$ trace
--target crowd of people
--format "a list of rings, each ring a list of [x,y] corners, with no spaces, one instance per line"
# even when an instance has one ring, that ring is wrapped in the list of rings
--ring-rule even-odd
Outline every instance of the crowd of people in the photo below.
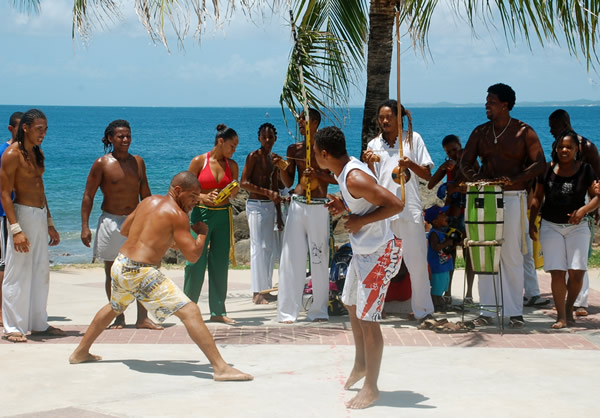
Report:
[[[330,216],[342,215],[353,252],[341,298],[349,313],[356,350],[355,363],[344,387],[349,388],[364,378],[364,386],[348,404],[350,408],[365,408],[378,398],[377,379],[384,345],[379,326],[388,285],[404,264],[410,276],[411,308],[420,327],[427,328],[439,323],[434,314],[448,304],[457,248],[465,237],[465,182],[491,182],[503,184],[504,238],[500,252],[503,310],[512,328],[524,327],[523,305],[536,306],[550,302],[540,296],[533,258],[532,241],[539,240],[545,257],[544,269],[550,273],[557,319],[552,328],[565,328],[586,311],[588,290],[587,263],[594,221],[590,215],[600,203],[600,158],[595,144],[573,131],[567,111],[557,109],[548,119],[554,138],[551,161],[547,162],[536,132],[529,125],[510,116],[516,97],[510,85],[496,84],[488,88],[485,109],[489,121],[475,128],[463,148],[457,135],[446,135],[441,144],[449,159],[432,174],[433,162],[422,137],[412,130],[412,114],[394,100],[383,101],[376,112],[379,135],[370,141],[360,160],[347,155],[344,133],[337,127],[320,128],[321,114],[313,108],[298,115],[298,128],[304,140],[289,146],[285,157],[272,153],[278,131],[268,122],[258,128],[259,148],[248,155],[238,184],[239,166],[233,159],[239,139],[235,129],[218,124],[213,149],[192,159],[187,170],[175,175],[166,196],[151,195],[143,158],[129,153],[132,137],[128,121],[114,120],[107,127],[102,140],[106,151],[91,166],[81,205],[81,240],[86,247],[92,245],[95,259],[104,261],[108,304],[99,311],[70,360],[75,363],[100,359],[88,351],[103,329],[125,327],[124,310],[137,301],[137,327],[160,331],[163,320],[176,314],[214,367],[215,380],[252,380],[252,376],[231,367],[222,359],[197,307],[207,268],[210,320],[234,325],[226,310],[228,265],[235,262],[231,201],[242,187],[250,193],[246,205],[250,233],[251,287],[254,304],[277,303],[277,320],[284,325],[297,322],[302,307],[309,263],[313,302],[307,310],[308,321],[328,321],[330,240]],[[0,186],[3,209],[1,261],[3,337],[13,342],[26,342],[28,332],[64,336],[64,331],[49,325],[46,309],[49,278],[48,245],[57,245],[61,239],[53,223],[43,186],[44,158],[41,145],[47,130],[47,118],[41,111],[35,109],[12,115],[8,124],[12,137],[1,149]],[[168,248],[178,248],[186,259],[184,289],[180,289],[159,271],[161,260]],[[444,205],[423,209],[418,182],[427,181],[429,189],[436,187]],[[493,280],[479,273],[479,302],[483,305],[495,305]],[[102,210],[93,241],[89,220],[98,187],[103,195]],[[466,264],[466,303],[472,303],[474,276],[467,248],[463,248]],[[480,326],[492,323],[492,311],[483,308],[472,324]],[[274,265],[279,260],[278,296],[272,295]],[[408,119],[408,129],[399,132],[399,117]],[[327,194],[330,183],[339,185],[340,194]]]

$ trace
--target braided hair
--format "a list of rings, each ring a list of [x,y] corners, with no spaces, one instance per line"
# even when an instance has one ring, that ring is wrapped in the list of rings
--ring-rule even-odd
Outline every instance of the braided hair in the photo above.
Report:
[[[24,144],[25,140],[24,125],[30,126],[34,123],[35,119],[39,119],[48,120],[44,114],[41,110],[35,109],[31,109],[24,113],[19,124],[16,137],[15,139],[21,152],[25,159],[25,160],[29,160],[29,156]],[[32,148],[35,156],[36,164],[40,167],[44,168],[44,156],[41,151],[40,147],[36,145]]]
[[[276,138],[277,134],[277,131],[274,125],[268,122],[265,123],[263,123],[258,129],[258,135],[260,138],[260,134],[263,129],[271,129],[274,133]]]

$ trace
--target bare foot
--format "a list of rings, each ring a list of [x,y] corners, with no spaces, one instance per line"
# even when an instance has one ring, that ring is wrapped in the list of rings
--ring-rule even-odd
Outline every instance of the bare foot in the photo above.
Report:
[[[49,326],[46,330],[40,331],[32,331],[31,334],[34,335],[39,335],[58,336],[66,336],[66,333],[62,330],[58,328],[51,326]]]
[[[80,354],[76,352],[73,352],[69,358],[69,363],[72,364],[76,364],[88,362],[93,362],[102,360],[102,356],[94,355],[88,352],[86,353],[82,353]]]
[[[13,333],[8,333],[4,334],[2,338],[14,343],[24,343],[28,341],[25,335],[19,332],[11,332]]]
[[[240,371],[228,365],[225,369],[219,372],[214,371],[214,377],[213,377],[215,381],[249,381],[253,380],[253,376],[249,374]]]
[[[294,323],[294,321],[288,320],[284,321],[279,321],[279,323],[283,324],[290,325]]]
[[[252,302],[255,304],[259,305],[264,304],[268,304],[269,302],[264,296],[258,293],[254,293],[253,295]]]
[[[139,329],[162,330],[165,328],[153,322],[150,318],[146,317],[142,322],[137,322],[136,324],[136,328]]]
[[[125,326],[125,319],[123,314],[117,316],[115,320],[112,325],[109,326],[108,329],[123,329]]]
[[[553,329],[562,329],[567,327],[567,321],[562,320],[558,320],[550,327]]]
[[[366,369],[359,369],[355,366],[351,372],[344,386],[345,391],[346,390],[350,389],[350,388],[364,377],[366,376]]]
[[[349,401],[345,403],[346,407],[350,409],[362,409],[366,408],[372,404],[379,399],[379,392],[377,388],[371,388],[363,387],[354,398]]]
[[[224,315],[222,316],[211,316],[210,319],[211,322],[219,322],[231,325],[236,324],[236,322],[235,320]]]

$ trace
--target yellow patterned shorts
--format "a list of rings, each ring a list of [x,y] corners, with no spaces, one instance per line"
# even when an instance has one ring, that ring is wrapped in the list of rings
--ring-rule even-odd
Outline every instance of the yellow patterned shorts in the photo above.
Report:
[[[111,307],[117,313],[123,313],[130,304],[137,300],[161,323],[168,317],[176,312],[191,301],[178,286],[173,283],[170,279],[160,272],[157,266],[133,261],[120,253],[114,263],[111,270],[112,284]]]

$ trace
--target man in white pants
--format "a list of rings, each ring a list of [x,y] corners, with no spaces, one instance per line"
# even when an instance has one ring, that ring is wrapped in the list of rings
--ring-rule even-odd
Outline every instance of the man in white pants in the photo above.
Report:
[[[292,187],[297,169],[299,180],[289,206],[283,241],[279,272],[278,305],[278,321],[289,324],[296,321],[302,306],[303,291],[306,279],[306,254],[309,253],[313,300],[306,317],[312,321],[328,321],[329,279],[328,271],[329,255],[329,213],[325,206],[328,184],[337,182],[329,171],[321,169],[313,157],[311,167],[306,168],[306,141],[289,146],[287,150],[287,159],[289,166],[285,169],[280,169],[281,179],[286,187]],[[309,112],[311,146],[314,144],[314,139],[320,120],[320,113],[311,108]],[[300,133],[306,137],[304,113],[302,113],[298,121]],[[306,193],[307,183],[305,179],[310,179],[311,189],[311,202],[307,202]],[[314,157],[314,145],[311,153]]]
[[[275,299],[269,294],[262,295],[261,292],[272,288],[272,279],[274,262],[277,256],[276,233],[275,228],[277,216],[277,208],[280,204],[281,200],[278,190],[278,171],[274,161],[276,156],[270,152],[277,139],[276,129],[271,123],[265,123],[259,127],[258,136],[261,147],[248,155],[241,177],[241,187],[249,191],[249,197],[246,204],[246,212],[249,226],[250,242],[251,291],[253,292],[253,304],[266,304]]]
[[[352,409],[363,409],[375,402],[379,397],[377,382],[382,358],[383,340],[379,323],[387,289],[391,280],[399,271],[402,259],[402,243],[390,230],[388,218],[400,212],[404,206],[403,202],[391,192],[378,184],[377,180],[367,165],[347,154],[344,135],[340,129],[335,127],[327,127],[317,133],[316,144],[316,157],[320,165],[333,171],[339,183],[342,198],[330,196],[332,200],[327,205],[333,215],[348,212],[345,218],[345,227],[349,231],[353,255],[348,269],[342,298],[349,311],[355,346],[355,358],[354,365],[345,385],[345,389],[349,389],[364,377],[364,384],[360,391],[345,405]]]
[[[64,335],[63,331],[48,324],[48,316],[46,311],[49,286],[49,266],[48,245],[57,245],[60,240],[59,234],[54,227],[45,195],[42,176],[44,172],[44,156],[40,148],[47,131],[47,120],[44,114],[36,109],[31,109],[22,116],[15,142],[3,153],[0,171],[1,198],[9,226],[9,232],[5,275],[3,283],[3,302],[4,338],[13,342],[27,342],[26,335],[28,331],[50,335]],[[15,195],[14,203],[11,197],[11,193],[14,189]]]
[[[410,136],[407,131],[403,131],[402,137],[403,157],[400,167],[410,172],[405,183],[405,207],[403,212],[391,218],[391,229],[395,236],[402,240],[404,261],[410,274],[412,291],[411,304],[414,315],[420,324],[429,325],[428,321],[434,320],[433,316],[434,308],[431,297],[427,258],[427,247],[418,178],[430,180],[433,163],[421,136],[414,131]],[[399,167],[398,116],[398,109],[396,100],[388,100],[380,105],[377,113],[378,123],[382,133],[368,143],[367,150],[363,157],[375,174],[380,184],[397,196],[401,197],[401,187],[392,177],[394,168]],[[402,106],[402,116],[407,115],[406,111]]]
[[[480,180],[500,180],[504,182],[504,242],[501,248],[500,266],[503,294],[503,314],[510,317],[509,327],[519,328],[524,326],[523,311],[524,270],[523,263],[523,254],[527,252],[526,244],[527,226],[527,201],[526,188],[529,181],[544,172],[545,158],[538,136],[530,126],[518,120],[511,118],[510,113],[516,101],[515,93],[510,86],[500,83],[489,87],[485,107],[487,116],[490,121],[475,128],[466,145],[461,161],[461,169],[466,178],[471,181]],[[496,304],[492,276],[479,274],[479,291],[481,304],[489,306]],[[493,312],[482,310],[479,317],[474,321],[475,325],[486,325],[490,323]],[[481,160],[481,169],[478,173],[473,167],[478,156]]]

